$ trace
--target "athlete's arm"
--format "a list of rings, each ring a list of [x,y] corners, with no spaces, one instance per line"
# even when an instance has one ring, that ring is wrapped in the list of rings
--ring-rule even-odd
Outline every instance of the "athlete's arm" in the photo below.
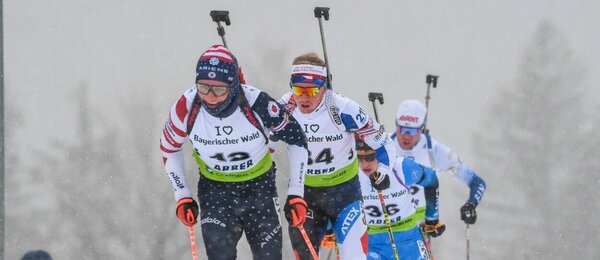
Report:
[[[182,198],[188,197],[192,198],[192,193],[187,184],[184,168],[184,158],[182,146],[187,136],[185,128],[189,110],[191,106],[191,102],[186,97],[187,91],[186,94],[182,95],[176,103],[171,108],[169,116],[162,133],[160,140],[160,147],[166,172],[170,180],[174,192],[175,200],[178,201]]]
[[[451,175],[452,175],[465,184],[470,190],[467,202],[477,206],[480,202],[486,189],[486,184],[482,178],[477,175],[475,171],[474,171],[459,158],[457,154],[453,153],[448,147],[440,143],[436,143],[434,149],[434,154],[436,162],[439,166],[435,166],[441,171],[449,171]]]
[[[260,92],[252,106],[252,110],[260,117],[265,127],[270,129],[273,135],[277,140],[281,140],[288,144],[288,151],[290,163],[290,179],[288,187],[288,195],[295,195],[303,197],[304,191],[304,173],[308,159],[308,154],[306,136],[298,122],[277,102],[264,92]]]
[[[484,180],[480,177],[467,165],[461,162],[456,169],[456,174],[453,175],[468,186],[470,190],[469,197],[467,202],[477,206],[480,202],[486,189],[486,184]]]
[[[401,169],[404,179],[405,185],[411,185],[416,184],[424,187],[424,191],[426,203],[426,207],[425,216],[427,220],[434,220],[439,219],[439,184],[435,170],[417,163],[414,160],[402,158]],[[398,167],[398,163],[395,167],[395,171]]]
[[[437,176],[434,170],[430,168],[417,163],[413,160],[402,157],[397,157],[402,160],[401,167],[404,179],[404,184],[408,186],[416,184],[425,187],[430,187],[435,185],[438,181]]]
[[[392,167],[393,160],[396,158],[395,147],[392,141],[381,125],[370,117],[363,108],[359,106],[356,102],[349,100],[345,106],[342,109],[340,117],[347,130],[358,133],[365,142],[369,146],[376,151],[376,155],[379,163],[380,170],[389,173]]]

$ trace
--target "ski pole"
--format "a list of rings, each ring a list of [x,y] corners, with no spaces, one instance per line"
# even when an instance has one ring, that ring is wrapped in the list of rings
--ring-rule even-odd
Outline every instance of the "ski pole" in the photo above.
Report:
[[[388,233],[392,247],[393,252],[396,260],[400,260],[397,248],[395,242],[391,225],[384,200],[384,198],[381,190],[377,190],[379,199],[381,204],[385,222],[388,230]]]
[[[223,26],[222,27],[221,22],[224,22],[228,27],[231,23],[229,17],[229,11],[215,10],[211,10],[210,15],[211,16],[213,21],[217,23],[217,30],[218,34],[222,39],[223,45],[228,49],[229,49],[225,38],[225,30]]]
[[[429,236],[427,235],[423,229],[423,228],[420,227],[419,229],[420,229],[425,245],[429,255],[429,259],[433,260],[435,259],[432,252],[431,245],[429,240]]]
[[[319,257],[314,248],[303,226],[298,226],[299,231],[300,231],[303,238],[314,260],[319,260]]]
[[[225,30],[221,23],[222,22],[224,22],[227,26],[231,25],[230,19],[229,16],[229,11],[219,10],[211,10],[210,15],[211,16],[213,21],[217,23],[217,29],[218,35],[222,38],[223,46],[228,49],[229,49],[225,37]],[[246,82],[243,71],[241,66],[238,66],[238,75],[240,82],[240,83],[245,84]],[[237,62],[237,61],[234,56],[234,60]]]
[[[466,224],[466,259],[469,260],[470,258],[470,241],[469,236],[470,234],[469,229],[470,225],[468,224]]]
[[[331,260],[333,255],[335,254],[335,258],[336,260],[340,260],[339,249],[338,244],[337,246],[337,242],[334,247],[329,252],[326,259],[329,260]]]
[[[380,105],[384,103],[384,101],[382,93],[373,92],[369,92],[368,94],[368,98],[372,103],[375,117],[376,121],[378,121],[379,123],[378,114],[376,109],[375,100],[377,100],[378,101]]]
[[[393,234],[393,231],[391,227],[391,222],[390,222],[383,196],[382,191],[378,190],[378,196],[381,204],[385,222],[388,230],[388,233],[392,247],[393,252],[396,260],[400,260]],[[370,92],[368,94],[368,98],[372,103],[376,121],[380,122],[379,121],[375,103],[377,99],[380,104],[384,104],[382,93]]]
[[[333,253],[335,250],[333,249],[331,249],[328,254],[326,259],[329,260],[331,260],[331,257]]]
[[[195,239],[195,235],[194,228],[193,226],[189,226],[189,231],[191,247],[192,256],[193,260],[198,260],[196,243]]]
[[[330,66],[327,53],[325,40],[324,35],[324,31],[321,18],[324,18],[327,22],[329,19],[329,7],[315,7],[314,10],[314,14],[317,19],[318,19],[322,44],[324,56],[327,72],[327,78],[328,88],[332,90],[332,79],[330,71]]]
[[[426,113],[423,125],[423,132],[425,135],[427,143],[428,151],[430,162],[430,167],[435,170],[435,163],[433,155],[433,151],[432,147],[431,138],[429,134],[429,130],[426,125],[428,117],[429,111],[428,104],[429,106],[430,93],[430,89],[431,87],[436,88],[437,86],[437,80],[439,76],[428,74],[426,77],[427,91],[425,99],[426,101]]]
[[[423,130],[426,135],[427,133],[428,135],[429,131],[426,127],[427,120],[429,111],[428,104],[429,106],[430,92],[430,87],[436,88],[437,86],[437,80],[439,76],[428,74],[426,77],[427,89],[426,98],[425,96],[426,103],[426,107],[427,111],[424,122],[423,126]]]
[[[334,247],[330,249],[326,259],[329,260],[331,260],[333,255],[335,255],[335,259],[339,260],[340,259],[339,254],[339,249],[337,243],[336,243]]]
[[[339,251],[334,231],[332,229],[328,229],[325,233],[322,244],[321,245],[321,252],[323,252],[322,249],[325,248],[329,248],[330,250],[325,259],[330,260],[331,260],[333,255],[335,255],[335,259],[339,260]],[[329,243],[331,243],[332,241],[334,245],[333,247],[329,247]],[[331,231],[331,233],[328,232]]]
[[[427,91],[425,99],[426,101],[426,113],[423,125],[423,132],[426,138],[429,158],[430,163],[430,167],[435,171],[435,162],[434,158],[433,153],[431,138],[429,134],[429,129],[427,129],[426,125],[429,113],[429,108],[428,108],[430,97],[430,87],[437,88],[437,80],[439,76],[428,74],[426,77]],[[421,230],[426,247],[428,249],[431,259],[434,260],[434,258],[429,237],[423,230]]]
[[[321,38],[325,62],[325,66],[327,71],[327,89],[332,90],[332,76],[330,70],[330,66],[326,46],[324,33],[322,19],[329,20],[329,7],[314,7],[314,16],[318,19]],[[329,90],[325,96],[325,100],[326,104],[329,108],[329,113],[330,117],[336,125],[337,129],[343,130],[342,121],[339,115],[339,109],[333,101],[332,94]]]

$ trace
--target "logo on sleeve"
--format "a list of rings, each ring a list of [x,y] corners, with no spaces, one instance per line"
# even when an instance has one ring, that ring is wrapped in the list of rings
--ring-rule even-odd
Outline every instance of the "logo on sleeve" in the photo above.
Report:
[[[364,124],[367,117],[367,115],[365,111],[364,111],[362,107],[359,110],[359,114],[357,115],[357,119],[359,120],[361,124]]]
[[[280,112],[279,106],[274,101],[270,101],[268,104],[268,111],[271,117],[278,117]]]
[[[417,180],[418,174],[419,172],[418,171],[413,169],[411,172],[413,180]]]

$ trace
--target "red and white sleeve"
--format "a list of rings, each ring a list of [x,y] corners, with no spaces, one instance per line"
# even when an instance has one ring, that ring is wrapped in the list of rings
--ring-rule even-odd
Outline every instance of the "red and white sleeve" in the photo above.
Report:
[[[176,202],[183,197],[192,197],[192,193],[187,184],[184,167],[184,157],[182,147],[186,137],[187,137],[186,128],[188,113],[192,102],[183,94],[176,103],[172,107],[167,121],[163,129],[160,140],[160,147],[166,172],[171,182],[173,189]]]

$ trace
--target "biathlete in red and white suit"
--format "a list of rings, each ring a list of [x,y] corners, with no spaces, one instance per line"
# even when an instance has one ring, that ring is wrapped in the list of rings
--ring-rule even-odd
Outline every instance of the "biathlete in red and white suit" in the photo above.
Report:
[[[240,83],[237,60],[224,46],[214,45],[201,55],[196,67],[196,84],[185,92],[172,107],[160,141],[165,169],[171,183],[177,204],[176,213],[184,225],[192,226],[197,222],[198,206],[186,181],[182,146],[187,136],[193,147],[193,155],[199,166],[198,198],[200,203],[200,219],[204,245],[209,259],[237,259],[236,246],[244,231],[255,259],[282,259],[282,228],[279,218],[279,202],[275,184],[275,165],[267,146],[268,140],[264,131],[268,131],[289,145],[290,175],[288,194],[293,206],[287,209],[289,214],[304,217],[307,205],[302,198],[304,194],[304,176],[308,155],[306,138],[300,125],[269,95],[253,87]],[[300,224],[304,218],[298,218]]]
[[[358,173],[359,169],[356,157],[354,132],[359,134],[371,147],[375,148],[379,162],[377,170],[379,174],[372,181],[376,189],[386,189],[389,183],[390,164],[395,157],[394,144],[378,123],[370,118],[364,109],[348,98],[334,92],[327,87],[327,73],[324,61],[312,52],[298,57],[293,62],[290,85],[291,91],[283,96],[281,102],[287,105],[293,116],[300,124],[308,140],[309,157],[306,174],[304,198],[308,204],[307,218],[304,226],[312,244],[318,252],[321,239],[329,221],[331,222],[337,239],[341,259],[365,259],[367,250],[367,231],[362,212],[362,203]],[[288,216],[291,220],[289,230],[291,242],[297,258],[304,259],[312,258],[306,243],[292,217]]]

